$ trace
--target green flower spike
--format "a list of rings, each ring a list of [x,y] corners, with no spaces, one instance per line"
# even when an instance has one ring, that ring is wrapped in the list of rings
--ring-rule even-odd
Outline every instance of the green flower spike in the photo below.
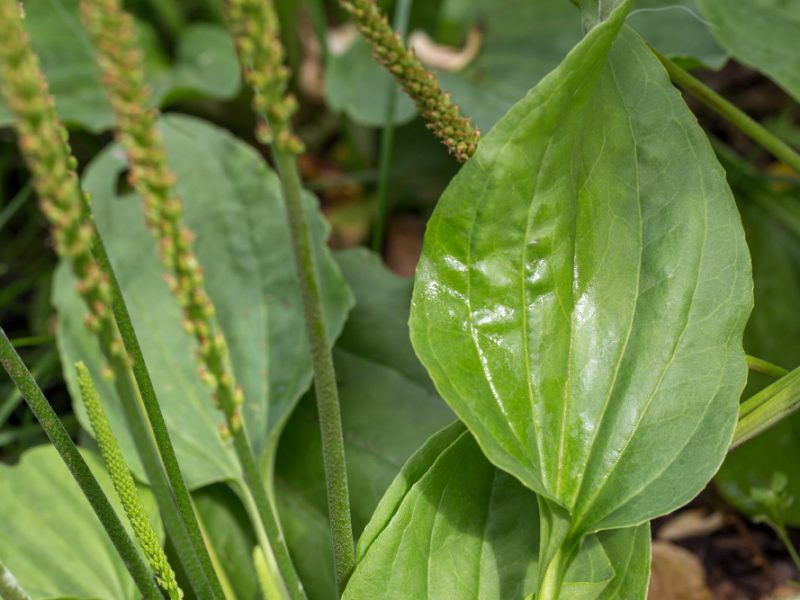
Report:
[[[428,127],[459,161],[464,162],[474,154],[480,139],[480,133],[473,125],[470,119],[461,115],[460,109],[441,88],[434,74],[425,68],[415,54],[405,46],[401,38],[392,28],[373,0],[340,0],[341,6],[350,14],[359,30],[371,46],[374,58],[393,74],[404,90],[415,102],[421,114],[428,122]]]
[[[113,353],[123,358],[125,352],[115,333],[113,317],[110,307],[110,290],[108,280],[93,258],[91,248],[95,234],[94,226],[86,211],[84,199],[76,171],[76,164],[68,143],[68,134],[56,112],[54,102],[31,46],[29,37],[22,27],[20,4],[11,0],[0,0],[0,89],[16,118],[15,123],[20,149],[33,178],[33,185],[40,200],[40,206],[49,223],[56,251],[62,258],[69,260],[78,281],[78,288],[90,311],[86,321],[90,329],[106,337]]]
[[[105,464],[132,528],[146,559],[155,573],[158,584],[167,592],[171,600],[181,600],[183,593],[176,581],[174,572],[168,561],[139,495],[133,478],[125,462],[120,448],[107,417],[101,405],[100,400],[87,367],[81,362],[75,364],[82,398]]]
[[[257,135],[260,142],[266,145],[274,144],[281,150],[299,154],[303,151],[303,143],[291,131],[291,118],[297,108],[297,101],[292,95],[286,93],[289,79],[289,69],[284,65],[285,53],[279,35],[277,16],[271,3],[266,0],[229,0],[227,8],[228,18],[243,68],[244,78],[254,92],[253,109],[260,119]]]
[[[166,150],[157,125],[159,111],[151,108],[151,91],[145,83],[142,54],[137,46],[133,19],[122,7],[118,0],[83,0],[81,6],[84,22],[96,48],[103,77],[118,124],[118,136],[127,153],[130,170],[129,181],[143,198],[146,220],[157,239],[162,263],[167,272],[166,279],[182,310],[184,327],[197,340],[202,379],[212,388],[216,402],[224,410],[229,430],[237,430],[241,425],[240,407],[243,401],[243,392],[235,382],[229,362],[227,343],[214,318],[214,308],[205,290],[202,270],[193,251],[193,234],[184,224],[182,202],[177,194],[175,177],[168,165]]]

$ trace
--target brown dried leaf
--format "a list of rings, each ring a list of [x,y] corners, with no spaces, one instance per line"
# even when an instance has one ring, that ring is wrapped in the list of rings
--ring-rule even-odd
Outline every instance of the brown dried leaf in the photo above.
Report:
[[[652,548],[652,569],[648,600],[714,600],[714,596],[706,584],[704,568],[696,556],[683,548],[663,541],[654,541]]]
[[[464,48],[455,48],[436,43],[428,34],[420,30],[413,31],[409,37],[409,45],[426,66],[445,71],[456,72],[462,70],[474,60],[481,47],[483,35],[479,28],[474,27],[468,31]]]
[[[681,512],[672,517],[658,529],[656,538],[668,541],[675,541],[697,536],[704,536],[719,530],[724,524],[724,516],[718,512],[707,513],[704,508],[693,508]]]

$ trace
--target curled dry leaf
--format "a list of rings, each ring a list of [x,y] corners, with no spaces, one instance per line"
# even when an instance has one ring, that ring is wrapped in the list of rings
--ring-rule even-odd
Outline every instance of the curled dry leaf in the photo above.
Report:
[[[708,535],[720,529],[724,524],[724,517],[720,512],[707,513],[702,507],[683,511],[671,518],[658,529],[657,538],[668,541],[680,540],[692,537]]]
[[[473,26],[468,32],[464,46],[460,48],[456,48],[439,44],[432,39],[427,33],[421,30],[416,30],[409,35],[409,45],[425,65],[435,69],[452,72],[461,71],[471,63],[476,57],[481,48],[483,36],[481,29]]]
[[[340,56],[346,53],[349,48],[355,43],[358,38],[358,31],[356,27],[353,23],[347,23],[338,27],[333,27],[328,30],[327,35],[327,43],[329,52],[334,56]]]
[[[648,600],[713,600],[714,596],[706,584],[704,569],[698,558],[690,552],[678,546],[662,541],[655,541],[652,546],[652,569],[648,596]]]

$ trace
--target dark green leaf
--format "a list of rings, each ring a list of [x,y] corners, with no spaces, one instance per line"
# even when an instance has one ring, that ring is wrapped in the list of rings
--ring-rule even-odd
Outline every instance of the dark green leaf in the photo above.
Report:
[[[255,151],[222,130],[190,117],[165,117],[162,130],[184,203],[187,223],[197,236],[195,248],[206,277],[206,285],[229,343],[233,368],[245,394],[244,411],[249,434],[259,456],[271,447],[285,420],[311,381],[311,368],[286,219],[278,179]],[[88,169],[83,182],[92,195],[93,210],[122,287],[188,485],[192,488],[238,475],[238,465],[217,431],[223,415],[213,408],[210,391],[199,379],[193,339],[183,330],[179,308],[164,280],[154,238],[145,226],[139,197],[116,186],[127,165],[118,145],[104,151]],[[103,362],[96,342],[83,325],[84,308],[75,290],[70,271],[62,266],[56,279],[54,302],[59,311],[59,345],[65,366],[81,358],[90,367],[112,423],[119,425],[122,448],[132,465],[138,465],[113,386],[101,376]],[[327,232],[313,198],[307,197],[323,284],[325,307],[331,332],[338,336],[352,298],[324,244]],[[78,398],[71,368],[65,374],[74,398]],[[75,409],[84,420],[84,409],[78,404]]]
[[[769,76],[796,100],[800,101],[800,55],[797,51],[797,41],[800,36],[800,4],[794,0],[760,0],[748,2],[739,2],[727,0],[697,0],[705,17],[712,23],[710,30],[725,49],[737,60]]]
[[[449,186],[430,221],[416,281],[411,320],[412,342],[442,395],[476,437],[488,458],[534,490],[568,508],[574,533],[634,525],[678,507],[700,491],[720,465],[731,439],[747,367],[740,339],[752,302],[750,264],[739,217],[722,171],[700,127],[638,35],[623,25],[623,10],[590,32],[561,65],[499,122]]]
[[[160,104],[168,104],[187,97],[200,96],[224,100],[232,99],[240,89],[240,68],[232,38],[224,28],[212,24],[196,23],[184,29],[177,50],[177,58],[169,71],[159,73],[158,77],[154,79],[155,94]]]
[[[689,68],[702,66],[714,69],[720,69],[727,61],[727,53],[719,45],[709,31],[709,25],[703,18],[697,5],[697,0],[635,0],[627,22],[637,30],[647,42],[663,54]]]

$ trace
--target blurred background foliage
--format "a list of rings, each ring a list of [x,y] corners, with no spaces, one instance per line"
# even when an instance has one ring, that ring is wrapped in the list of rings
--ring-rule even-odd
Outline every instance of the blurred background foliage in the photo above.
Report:
[[[409,280],[418,258],[427,217],[458,166],[425,128],[414,107],[370,56],[369,50],[332,0],[281,0],[276,3],[293,76],[292,88],[302,104],[295,127],[308,147],[300,163],[307,188],[316,194],[331,229],[329,245],[338,251],[370,245],[377,222],[385,232],[376,248],[393,275],[362,249],[338,253],[337,260],[359,303],[336,346],[346,424],[349,404],[370,401],[383,430],[392,430],[396,416],[385,412],[381,402],[435,392],[407,345],[393,352],[391,373],[361,362],[385,344],[407,339],[404,317],[410,292]],[[579,14],[567,0],[428,0],[412,3],[407,30],[422,60],[437,72],[444,87],[485,133],[504,112],[562,60],[581,35]],[[800,149],[800,56],[795,52],[800,34],[800,5],[772,0],[762,2],[762,18],[753,21],[734,13],[746,4],[711,0],[636,0],[628,21],[649,43],[698,75],[716,90],[793,145]],[[753,258],[756,304],[745,338],[745,350],[788,369],[800,365],[800,179],[719,117],[687,97],[721,159],[739,205]],[[51,301],[56,260],[16,145],[8,109],[0,103],[0,320],[74,436],[91,446],[73,413],[56,344],[58,322]],[[232,41],[222,22],[222,0],[130,0],[156,101],[164,112],[188,115],[214,123],[246,141],[252,141],[253,121]],[[113,116],[102,86],[92,47],[78,20],[77,0],[24,0],[27,28],[47,76],[82,172],[112,141]],[[800,499],[800,414],[733,452],[700,504],[707,511],[739,511],[754,519],[765,513],[763,490],[773,487],[776,472],[786,476],[780,493]],[[301,465],[291,448],[314,435],[314,404],[306,396],[287,428],[278,451],[277,494],[290,534],[299,539],[325,530],[325,509],[310,482],[321,481],[317,456]],[[363,471],[354,515],[359,529],[408,454],[450,417],[438,408],[418,420],[412,411],[403,417],[412,437],[398,438],[388,451],[388,468],[375,470],[376,457],[354,447],[351,469]],[[9,382],[0,380],[0,459],[10,465],[45,438]],[[197,492],[197,501],[213,537],[230,550],[228,565],[250,564],[237,539],[249,536],[232,507],[238,500],[225,488],[214,484]],[[385,214],[380,211],[381,141],[387,127],[395,128],[390,158],[385,155]],[[391,386],[388,396],[364,400],[365,386],[348,386],[349,381],[366,377],[376,386]],[[758,541],[766,530],[755,527],[756,547],[746,553],[783,555],[782,546]],[[785,524],[800,528],[800,500],[786,504]],[[384,327],[380,343],[364,341],[359,327]],[[333,573],[318,572],[312,585],[324,596]],[[251,576],[231,574],[246,596],[256,589]],[[751,395],[771,380],[753,373],[744,396]],[[370,435],[353,415],[354,439]],[[379,2],[389,16],[405,0]],[[120,176],[116,191],[121,197],[130,191]],[[299,570],[314,574],[315,556]],[[38,453],[27,460],[48,461]]]

